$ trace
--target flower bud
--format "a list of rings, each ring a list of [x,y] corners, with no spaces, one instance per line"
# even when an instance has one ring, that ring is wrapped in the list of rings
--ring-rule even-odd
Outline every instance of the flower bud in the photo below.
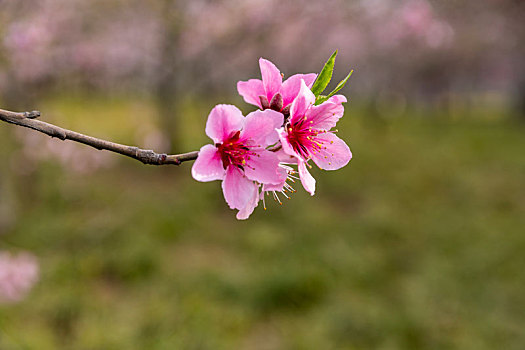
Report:
[[[262,95],[259,96],[259,97],[261,104],[262,110],[264,110],[270,108],[270,105],[266,96]]]
[[[290,115],[291,105],[291,104],[290,104],[287,106],[283,109],[282,110],[281,112],[284,116],[286,120]]]
[[[281,94],[280,93],[276,93],[271,100],[270,105],[270,109],[280,112],[282,112],[281,111],[283,107],[283,99]]]

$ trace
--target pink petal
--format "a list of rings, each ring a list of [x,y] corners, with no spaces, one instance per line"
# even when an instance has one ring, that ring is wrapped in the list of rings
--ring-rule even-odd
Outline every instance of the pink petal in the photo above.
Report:
[[[246,164],[244,167],[244,172],[247,178],[254,181],[264,184],[270,183],[275,184],[280,182],[280,177],[278,171],[277,173],[279,161],[276,154],[272,152],[265,150],[261,150],[255,155],[249,157],[251,158],[246,160]]]
[[[263,58],[260,58],[259,62],[262,78],[263,85],[269,102],[275,94],[279,92],[282,84],[282,77],[280,72],[278,68],[271,62]]]
[[[279,139],[276,129],[282,126],[284,121],[284,117],[281,113],[271,110],[266,110],[262,111],[258,110],[251,113],[246,116],[243,130],[240,136],[241,139],[252,139],[255,144],[264,147],[275,144]]]
[[[282,191],[288,175],[287,171],[284,168],[280,167],[277,170],[277,171],[279,175],[280,182],[276,184],[267,184],[263,185],[263,192],[266,191]]]
[[[346,97],[343,95],[335,95],[331,97],[326,101],[329,102],[337,104],[346,103],[347,101]]]
[[[221,143],[232,134],[242,129],[244,118],[241,111],[236,107],[232,105],[227,105],[221,104],[214,107],[210,113],[207,120],[205,132],[215,143]]]
[[[225,170],[219,153],[217,150],[217,148],[212,145],[204,145],[200,150],[198,156],[193,165],[192,170],[192,175],[194,179],[198,181],[205,182],[216,180],[220,180],[224,179],[225,174]]]
[[[299,119],[305,115],[305,113],[310,106],[314,104],[315,100],[315,96],[305,83],[304,80],[301,80],[301,85],[299,93],[293,102],[290,113],[291,117],[290,116],[290,121],[292,124]]]
[[[254,186],[250,197],[245,207],[243,208],[237,213],[236,218],[239,220],[243,220],[248,219],[248,218],[252,213],[257,206],[259,201],[259,194],[258,187]]]
[[[266,96],[262,81],[258,79],[251,79],[247,81],[239,81],[237,84],[237,88],[238,92],[244,99],[248,103],[262,108],[259,96]]]
[[[313,196],[315,193],[315,186],[316,182],[315,180],[308,171],[306,167],[306,165],[304,161],[300,160],[298,163],[298,169],[301,182],[306,191],[310,193]]]
[[[315,138],[323,144],[326,148],[312,155],[312,159],[322,170],[336,170],[341,168],[348,164],[348,163],[352,157],[352,153],[346,143],[334,134],[327,132],[319,135]]]
[[[244,209],[253,195],[254,188],[257,189],[257,185],[242,174],[241,170],[234,166],[228,166],[224,180],[222,184],[223,193],[226,201],[231,209]]]
[[[299,93],[301,85],[301,79],[304,80],[306,85],[310,88],[313,84],[318,74],[310,73],[312,74],[297,74],[290,77],[285,81],[283,83],[280,92],[283,98],[283,107],[285,107],[291,103],[292,103]]]
[[[284,152],[285,153],[291,156],[295,157],[299,159],[302,157],[296,153],[288,140],[288,134],[284,128],[280,128],[278,129],[277,130],[277,134],[278,133],[282,148]]]
[[[311,125],[313,128],[325,130],[329,130],[335,126],[339,119],[343,116],[344,112],[344,108],[341,104],[337,104],[333,103],[327,101],[317,106],[313,106],[307,111],[306,116],[308,121],[312,122]]]
[[[280,163],[289,164],[297,164],[297,158],[286,153],[285,152],[281,146],[281,149],[280,149],[274,153],[277,155],[277,156]]]

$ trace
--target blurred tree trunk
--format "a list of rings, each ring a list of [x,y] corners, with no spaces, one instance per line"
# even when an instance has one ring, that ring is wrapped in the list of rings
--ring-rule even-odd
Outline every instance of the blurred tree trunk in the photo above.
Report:
[[[0,155],[3,165],[0,169],[0,234],[7,232],[16,222],[20,208],[25,199],[29,199],[28,204],[34,196],[34,186],[30,185],[35,182],[35,176],[33,172],[25,173],[15,173],[15,166],[17,158],[19,155],[18,149],[20,148],[19,141],[15,135],[15,128],[8,125],[3,125],[0,134],[2,141],[2,148],[0,151]],[[9,83],[3,91],[0,97],[1,104],[0,108],[18,111],[24,111],[37,109],[35,89],[31,86],[20,81],[13,72],[6,71]]]
[[[170,0],[161,0],[160,8],[162,21],[161,54],[160,61],[157,69],[156,97],[156,103],[162,130],[169,142],[169,147],[168,152],[173,153],[181,151],[181,133],[179,116],[181,112],[179,108],[180,104],[184,97],[184,91],[182,87],[182,59],[179,53],[180,40],[183,24],[182,11],[178,1]]]
[[[0,135],[3,141],[2,148],[0,151],[0,156],[4,164],[0,169],[0,235],[6,233],[15,221],[16,213],[16,195],[13,190],[14,189],[11,183],[12,174],[10,172],[10,164],[11,156],[9,148],[4,146],[7,144],[16,142],[11,132],[13,130],[1,130]],[[14,89],[16,83],[10,80],[9,87],[5,90],[0,99],[2,104],[1,108],[19,108],[18,89]]]
[[[514,101],[514,107],[517,114],[517,116],[520,120],[525,121],[525,76],[523,75],[522,75],[517,85],[516,90],[513,97]]]

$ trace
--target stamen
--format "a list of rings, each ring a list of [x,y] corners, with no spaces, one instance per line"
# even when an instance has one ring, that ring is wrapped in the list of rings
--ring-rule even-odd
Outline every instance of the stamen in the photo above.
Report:
[[[277,192],[273,191],[274,200],[277,201],[281,206],[282,204],[282,203],[280,199],[276,193]]]

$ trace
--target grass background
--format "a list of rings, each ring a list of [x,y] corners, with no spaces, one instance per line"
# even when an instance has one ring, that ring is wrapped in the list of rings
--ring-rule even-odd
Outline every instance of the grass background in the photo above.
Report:
[[[11,305],[0,305],[0,349],[442,349],[523,349],[525,342],[525,126],[502,115],[502,111],[484,111],[483,118],[475,113],[425,115],[416,109],[396,118],[383,118],[351,104],[337,129],[350,145],[355,157],[347,168],[333,172],[312,171],[318,182],[317,196],[311,198],[296,184],[297,193],[281,207],[272,202],[266,212],[259,207],[248,221],[238,222],[223,200],[219,182],[200,184],[190,177],[190,162],[178,167],[148,167],[114,154],[115,164],[87,174],[73,172],[53,160],[40,161],[31,171],[19,172],[22,162],[16,155],[21,143],[13,137],[14,126],[0,125],[0,174],[4,189],[1,200],[12,223],[1,230],[0,250],[28,250],[37,255],[41,265],[41,280],[24,301]],[[79,96],[48,100],[42,106],[43,118],[68,128],[122,142],[137,143],[137,134],[155,126],[154,109],[149,100],[108,97]],[[208,142],[203,132],[207,113],[214,103],[189,103],[181,112],[184,134],[182,151],[193,150]]]

